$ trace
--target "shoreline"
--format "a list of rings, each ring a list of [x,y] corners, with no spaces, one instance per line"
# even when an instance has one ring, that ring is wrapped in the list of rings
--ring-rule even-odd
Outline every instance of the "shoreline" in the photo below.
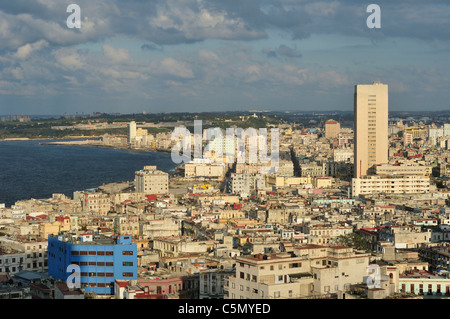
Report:
[[[80,139],[86,139],[90,140],[94,139],[98,139],[99,137],[78,136],[68,136],[66,137],[59,137],[51,138],[47,137],[35,138],[22,137],[14,138],[6,138],[0,139],[0,141],[44,141],[61,140]]]
[[[83,141],[79,141],[78,143],[75,141],[61,142],[63,141],[57,142],[43,142],[38,144],[43,145],[56,145],[73,146],[94,147],[102,148],[115,149],[130,151],[152,152],[155,153],[165,153],[170,154],[172,150],[168,149],[155,149],[135,148],[131,148],[127,146],[118,146],[90,143],[85,140]]]

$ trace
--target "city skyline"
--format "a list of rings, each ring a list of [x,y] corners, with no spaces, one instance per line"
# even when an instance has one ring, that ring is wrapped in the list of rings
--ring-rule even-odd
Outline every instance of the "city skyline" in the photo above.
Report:
[[[259,109],[276,111],[280,110],[315,111],[335,110],[352,111],[352,88],[357,83],[371,83],[377,79],[390,86],[390,111],[445,110],[449,96],[445,86],[449,79],[447,52],[450,48],[449,6],[441,1],[422,3],[418,1],[377,2],[381,9],[381,29],[370,29],[366,24],[368,3],[352,1],[256,1],[241,3],[226,1],[143,2],[98,1],[94,4],[84,0],[77,2],[81,9],[81,29],[69,29],[66,24],[68,2],[46,1],[31,4],[27,1],[0,4],[0,14],[4,32],[0,33],[0,73],[0,113],[35,114],[68,114],[97,112],[118,113],[160,112],[239,111]]]

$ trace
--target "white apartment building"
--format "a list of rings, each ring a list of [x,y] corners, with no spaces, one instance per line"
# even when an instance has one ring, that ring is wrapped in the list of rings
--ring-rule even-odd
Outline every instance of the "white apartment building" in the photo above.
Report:
[[[320,245],[331,244],[334,238],[341,236],[349,234],[353,232],[353,226],[348,226],[337,224],[331,224],[327,225],[319,224],[317,225],[312,225],[307,227],[309,232],[308,240],[308,244],[316,244]]]
[[[98,192],[94,192],[90,193],[86,193],[80,197],[82,209],[85,212],[93,212],[104,215],[110,211],[111,205],[111,200],[110,195],[104,193]]]
[[[342,149],[335,149],[333,152],[333,161],[336,162],[353,162],[354,156],[354,150],[349,148],[344,148]]]
[[[254,191],[260,189],[264,189],[266,185],[265,184],[265,179],[264,175],[260,174],[240,174],[232,173],[230,177],[229,186],[229,192],[235,194],[245,194],[249,195]]]
[[[226,175],[226,167],[224,163],[212,163],[209,161],[194,160],[194,161],[185,164],[185,177],[189,178],[194,177],[222,178]]]
[[[429,177],[413,175],[407,176],[393,176],[391,177],[374,175],[372,176],[366,176],[359,178],[353,178],[351,189],[353,198],[362,195],[367,195],[379,193],[392,194],[414,194],[429,193],[430,189],[430,181]]]
[[[13,239],[4,238],[0,238],[0,272],[7,272],[10,274],[14,274],[23,270],[27,270],[39,272],[44,272],[48,271],[48,251],[47,247],[48,245],[47,240],[35,241],[21,241]]]
[[[169,187],[169,174],[160,170],[157,170],[157,167],[153,165],[149,166],[145,166],[142,170],[135,172],[135,191],[138,193],[143,193],[147,195],[155,195],[164,194],[168,193]]]
[[[381,164],[374,166],[376,175],[391,176],[403,176],[408,175],[419,176],[423,176],[427,177],[431,175],[432,171],[432,166],[427,165],[423,165],[415,163],[400,163],[396,164]]]
[[[331,294],[343,294],[353,284],[363,283],[367,272],[370,254],[361,254],[348,247],[311,245],[301,246],[288,253],[260,254],[236,257],[236,271],[234,276],[230,276],[226,287],[228,291],[227,299],[277,299],[306,298],[314,296],[323,296]]]

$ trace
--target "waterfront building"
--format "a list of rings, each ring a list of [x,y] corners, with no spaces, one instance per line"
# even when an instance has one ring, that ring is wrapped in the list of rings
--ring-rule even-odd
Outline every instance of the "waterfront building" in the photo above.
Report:
[[[150,165],[151,166],[146,166],[141,170],[135,172],[135,189],[137,193],[143,193],[146,195],[155,195],[164,194],[168,193],[169,187],[169,177],[168,173],[158,170],[156,166]]]

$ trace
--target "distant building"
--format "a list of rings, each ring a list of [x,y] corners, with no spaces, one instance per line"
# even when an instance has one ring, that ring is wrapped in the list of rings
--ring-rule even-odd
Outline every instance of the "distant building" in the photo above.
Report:
[[[168,193],[169,187],[169,177],[168,173],[162,171],[157,169],[157,167],[152,165],[153,166],[146,166],[141,170],[135,172],[135,188],[137,193],[143,193],[147,195],[151,195],[164,194]]]
[[[430,178],[423,176],[394,176],[390,177],[378,176],[372,175],[374,176],[365,176],[361,178],[352,178],[352,196],[355,197],[361,195],[382,194],[380,193],[389,194],[412,194],[429,193],[430,189]]]
[[[340,133],[340,123],[334,120],[331,119],[325,122],[325,137],[328,138],[333,139],[338,137]]]
[[[366,175],[369,168],[374,165],[388,162],[388,85],[376,82],[371,85],[356,85],[354,96],[354,141],[354,176],[359,178]]]
[[[128,128],[127,141],[129,145],[133,145],[135,143],[136,139],[136,122],[132,121],[128,124]]]

